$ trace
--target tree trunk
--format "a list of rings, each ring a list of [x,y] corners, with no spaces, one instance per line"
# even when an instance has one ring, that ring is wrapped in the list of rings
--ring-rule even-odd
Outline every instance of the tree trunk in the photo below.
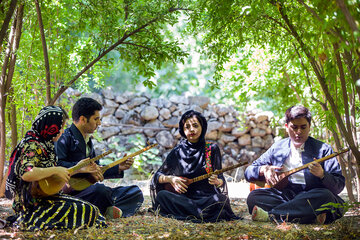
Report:
[[[17,54],[21,37],[21,32],[23,20],[24,5],[20,5],[17,9],[16,14],[16,20],[13,25],[9,39],[10,39],[8,47],[8,54],[5,59],[2,71],[1,79],[1,83],[0,102],[1,100],[0,109],[0,164],[0,179],[2,180],[0,188],[0,196],[3,196],[5,191],[5,183],[7,176],[3,174],[5,164],[6,144],[6,121],[5,116],[7,96],[9,92],[11,85],[15,66]],[[6,74],[6,69],[8,71]]]

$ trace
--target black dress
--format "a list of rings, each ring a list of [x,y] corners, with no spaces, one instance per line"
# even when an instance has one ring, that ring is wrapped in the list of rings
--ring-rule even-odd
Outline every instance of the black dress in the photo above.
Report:
[[[223,220],[229,221],[239,219],[233,212],[231,208],[228,195],[226,182],[222,174],[218,176],[224,183],[222,187],[218,188],[208,183],[208,179],[206,179],[190,184],[185,194],[174,193],[165,189],[165,184],[158,183],[160,175],[172,175],[186,177],[190,179],[207,174],[206,167],[210,167],[206,163],[206,155],[210,153],[209,159],[210,159],[212,171],[222,168],[221,159],[221,154],[218,146],[213,143],[206,143],[203,139],[196,143],[192,143],[186,140],[182,140],[179,145],[174,148],[167,157],[164,163],[155,174],[152,179],[150,188],[153,206],[154,210],[159,212],[162,216],[172,217],[179,220],[188,220],[194,222],[215,222]],[[204,149],[206,148],[211,150],[209,151]]]

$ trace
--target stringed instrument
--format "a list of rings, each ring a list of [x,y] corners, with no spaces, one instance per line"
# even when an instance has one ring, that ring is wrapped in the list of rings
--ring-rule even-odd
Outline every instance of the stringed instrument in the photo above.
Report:
[[[34,197],[43,197],[50,196],[56,194],[61,191],[66,184],[66,182],[65,181],[56,175],[53,175],[49,177],[32,183],[31,191],[31,195]],[[90,159],[88,159],[68,169],[69,174],[71,174],[85,166],[86,166],[113,152],[114,151],[110,150],[102,154]]]
[[[186,180],[185,184],[187,185],[209,178],[214,174],[218,175],[222,173],[248,164],[248,162],[242,162],[244,163],[239,163],[228,167],[216,170],[213,172],[202,175],[191,179],[184,177],[180,177]],[[174,193],[177,193],[173,187],[170,183],[164,183],[164,189]]]
[[[85,189],[95,183],[96,182],[92,181],[88,178],[77,178],[73,177],[69,179],[69,184],[72,190],[81,191]],[[126,161],[128,159],[136,156],[158,145],[157,143],[150,145],[140,150],[133,153],[122,158],[107,165],[102,167],[101,170],[102,174],[103,174],[109,169],[121,163]]]
[[[345,149],[341,150],[338,152],[336,152],[324,157],[313,161],[296,168],[287,171],[281,172],[282,171],[277,172],[279,179],[274,185],[266,183],[267,182],[261,181],[257,181],[250,183],[250,191],[251,191],[255,189],[264,187],[273,188],[280,190],[284,189],[287,185],[289,180],[288,179],[289,176],[306,168],[311,164],[314,163],[320,163],[330,159],[346,152],[349,151],[349,147]]]

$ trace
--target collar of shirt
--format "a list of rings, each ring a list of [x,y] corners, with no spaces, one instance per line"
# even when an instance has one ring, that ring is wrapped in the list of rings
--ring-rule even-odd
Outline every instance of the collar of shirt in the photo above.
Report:
[[[291,152],[295,153],[296,152],[300,153],[304,152],[304,149],[305,143],[304,143],[298,148],[297,149],[291,141],[290,148],[291,148]]]

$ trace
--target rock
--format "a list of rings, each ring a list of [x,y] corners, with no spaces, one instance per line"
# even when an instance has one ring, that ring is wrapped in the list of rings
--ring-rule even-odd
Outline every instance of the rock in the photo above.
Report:
[[[274,139],[272,135],[267,135],[263,137],[264,141],[264,148],[267,149],[271,147],[274,142]]]
[[[244,135],[239,138],[238,137],[238,142],[240,146],[252,145],[251,144],[251,136],[248,134],[246,134]]]
[[[219,130],[222,125],[223,124],[217,121],[208,121],[208,123],[207,132],[211,132],[217,130]]]
[[[105,107],[100,111],[100,115],[103,117],[110,116],[108,115],[113,115],[113,113],[114,113],[116,109],[114,108],[109,108]]]
[[[119,108],[115,111],[115,117],[119,119],[123,119],[126,114],[127,113],[123,110]]]
[[[161,116],[162,117],[167,120],[168,119],[171,117],[171,112],[170,110],[166,108],[162,108],[159,113]]]
[[[87,97],[92,98],[98,102],[102,105],[104,105],[104,102],[102,96],[100,94],[93,92],[91,93],[87,94],[89,93],[87,93],[82,96],[83,97]]]
[[[263,148],[265,144],[264,140],[259,136],[255,136],[257,137],[253,137],[252,140],[252,147],[256,147]]]
[[[250,129],[249,126],[246,126],[242,128],[240,127],[234,127],[231,132],[231,133],[233,136],[238,137],[242,136],[247,133],[248,133]]]
[[[101,90],[102,95],[106,98],[104,99],[111,99],[111,100],[115,98],[114,93],[111,87],[107,87]]]
[[[219,130],[223,132],[231,132],[234,127],[234,124],[232,123],[224,122],[221,126]]]
[[[160,109],[165,108],[170,108],[172,104],[169,100],[161,98],[154,98],[150,100],[150,105],[154,106]]]
[[[252,129],[250,131],[250,135],[253,137],[259,136],[261,137],[266,135],[266,131],[263,129],[257,128]]]
[[[160,121],[156,119],[155,119],[153,120],[152,120],[144,125],[144,127],[155,128],[162,128],[164,127]],[[144,132],[147,137],[153,137],[160,131],[162,130],[145,129],[144,128]]]
[[[192,97],[188,97],[189,101],[189,104],[192,105],[194,104],[199,106],[203,109],[206,109],[210,102],[210,98],[203,96],[190,96]]]
[[[208,140],[212,140],[216,141],[218,137],[218,131],[214,130],[216,131],[214,131],[209,132],[208,130],[205,136],[206,139]]]
[[[168,131],[160,131],[156,136],[156,140],[159,144],[160,145],[166,148],[173,148],[175,146],[175,142],[173,137],[171,133]]]
[[[114,101],[105,98],[104,101],[104,106],[107,108],[116,108],[120,105]]]
[[[221,140],[225,143],[234,142],[232,141],[236,140],[236,137],[231,135],[226,134],[222,134],[220,137],[220,141]]]
[[[141,118],[139,114],[132,110],[128,112],[127,112],[123,119],[122,118],[122,123],[125,124],[132,124],[137,126],[141,126],[143,125],[143,121],[142,123]]]
[[[121,130],[120,131],[120,127],[116,126],[112,126],[110,127],[99,127],[98,132],[99,132],[101,137],[104,139],[106,139],[112,136],[119,134]]]
[[[126,97],[128,96],[122,95],[116,95],[115,100],[115,102],[122,104],[123,104],[129,101],[130,100]]]
[[[220,104],[217,106],[219,106],[218,110],[216,112],[220,117],[223,116],[224,116],[230,112],[231,110],[231,108],[227,106],[223,105],[225,104]]]
[[[166,127],[172,128],[176,128],[180,127],[178,125],[180,118],[181,117],[173,117],[163,122],[163,125]]]
[[[152,120],[157,119],[157,118],[159,115],[159,113],[156,107],[152,106],[148,106],[144,107],[144,108],[141,113],[141,117],[145,120],[148,121]]]
[[[175,95],[171,95],[173,96],[170,96],[169,100],[173,103],[178,104],[183,104],[188,105],[189,103],[189,101],[187,97]]]
[[[121,122],[113,115],[108,115],[110,116],[103,117],[101,120],[101,125],[104,126],[111,126],[119,124]]]
[[[259,112],[255,114],[256,123],[257,122],[261,122],[266,120],[270,121],[273,117],[275,115],[271,112],[269,111],[265,111],[263,112]]]
[[[232,115],[228,114],[226,116],[225,114],[224,120],[225,118],[225,122],[227,122],[231,123],[235,122],[235,119]]]
[[[138,106],[147,101],[147,98],[143,97],[138,97],[131,99],[130,102],[127,103],[127,105],[129,109],[133,109],[134,107]]]

